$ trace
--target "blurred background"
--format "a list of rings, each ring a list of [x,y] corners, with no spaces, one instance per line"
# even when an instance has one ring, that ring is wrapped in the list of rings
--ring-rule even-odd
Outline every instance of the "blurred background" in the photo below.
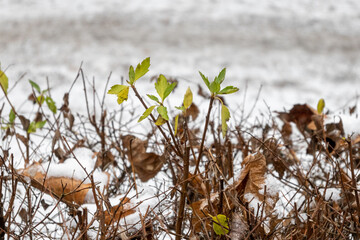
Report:
[[[188,85],[196,85],[202,82],[198,72],[200,70],[212,79],[223,67],[227,68],[227,81],[240,89],[240,93],[234,97],[237,103],[245,101],[252,106],[260,90],[257,107],[280,111],[283,107],[288,108],[297,103],[308,103],[315,107],[319,98],[325,98],[327,107],[334,111],[357,104],[360,90],[360,0],[303,0],[299,1],[277,0],[272,1],[258,0],[200,0],[196,1],[174,0],[170,1],[162,0],[118,0],[89,0],[85,1],[73,0],[0,0],[0,60],[2,69],[6,71],[12,88],[16,80],[22,79],[12,91],[14,102],[20,94],[24,100],[29,92],[28,79],[32,79],[44,88],[48,78],[55,100],[60,103],[64,92],[68,90],[76,76],[81,62],[85,73],[89,80],[95,79],[97,85],[103,87],[111,71],[110,85],[118,83],[121,76],[127,77],[129,65],[134,65],[150,55],[151,59],[151,70],[148,77],[161,73],[178,79],[182,88],[181,97]],[[143,80],[142,84],[152,85]],[[80,86],[78,90],[80,95],[82,90]]]

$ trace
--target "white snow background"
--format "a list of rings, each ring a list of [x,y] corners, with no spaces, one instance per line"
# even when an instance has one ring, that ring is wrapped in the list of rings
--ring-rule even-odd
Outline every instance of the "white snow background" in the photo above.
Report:
[[[109,86],[119,83],[121,76],[127,77],[129,65],[134,65],[147,57],[151,57],[150,72],[137,83],[141,93],[154,92],[153,83],[148,83],[149,78],[160,73],[180,80],[171,105],[180,105],[182,96],[189,84],[195,94],[194,102],[201,106],[205,106],[202,98],[196,96],[197,84],[203,84],[198,72],[200,70],[211,79],[224,67],[228,68],[225,83],[241,88],[240,92],[226,98],[233,112],[242,104],[246,112],[250,111],[261,88],[260,96],[253,115],[290,107],[297,103],[307,103],[314,106],[321,97],[325,99],[326,107],[335,113],[359,103],[358,97],[360,89],[360,0],[320,0],[316,1],[306,0],[297,1],[279,0],[274,1],[230,0],[226,1],[212,0],[187,1],[183,0],[167,1],[163,0],[133,1],[67,0],[0,0],[0,65],[9,78],[9,97],[16,107],[27,113],[32,112],[25,102],[31,90],[27,79],[35,81],[44,89],[48,78],[52,95],[59,108],[64,93],[69,90],[81,63],[85,74],[90,82],[94,78],[97,87],[102,90],[111,71],[112,73]],[[70,107],[81,113],[85,113],[82,83],[78,80],[70,96]],[[345,128],[360,133],[358,120],[346,117]],[[118,107],[114,96],[108,96],[106,103],[109,109]],[[200,107],[201,114],[205,116],[205,107]],[[149,187],[138,182],[140,189]],[[49,149],[50,144],[42,144],[44,149]],[[6,99],[0,94],[1,105]],[[144,110],[139,107],[138,115]],[[15,87],[14,82],[21,79]],[[154,206],[154,201],[148,205]]]

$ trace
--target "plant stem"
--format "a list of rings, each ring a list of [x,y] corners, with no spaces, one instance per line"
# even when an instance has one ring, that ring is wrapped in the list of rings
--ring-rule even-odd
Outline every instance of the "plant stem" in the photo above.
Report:
[[[196,163],[195,172],[194,170],[194,175],[196,175],[199,169],[199,166],[202,155],[205,139],[207,130],[209,123],[210,115],[212,107],[215,97],[213,96],[211,96],[209,104],[208,111],[206,118],[206,120],[203,133],[202,139],[199,150],[198,157]]]
[[[358,216],[360,219],[360,203],[358,193],[357,185],[356,180],[356,176],[354,170],[354,159],[352,153],[352,143],[350,138],[348,139],[347,140],[349,152],[350,163],[352,179],[352,183],[355,195]]]
[[[172,145],[169,139],[166,135],[162,128],[160,126],[156,125],[157,127],[172,149],[179,157],[182,157],[182,155],[178,147],[174,138],[173,139],[175,146],[175,147]],[[135,86],[133,85],[131,85],[132,88],[136,96],[140,101],[146,110],[148,108],[146,104],[143,100],[141,96],[139,94]],[[155,118],[151,113],[150,116],[155,124],[156,120]],[[171,131],[171,129],[168,130]]]
[[[187,192],[187,188],[189,171],[189,159],[190,147],[187,147],[185,151],[185,155],[183,159],[184,161],[184,173],[182,181],[181,195],[180,200],[180,204],[178,212],[177,220],[176,225],[176,240],[181,240],[181,236],[182,224],[184,217],[185,204]]]

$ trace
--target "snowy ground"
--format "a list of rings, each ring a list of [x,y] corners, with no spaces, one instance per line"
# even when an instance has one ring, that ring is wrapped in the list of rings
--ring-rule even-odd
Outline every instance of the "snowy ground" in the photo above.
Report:
[[[54,0],[45,2],[38,0],[0,0],[1,15],[0,20],[0,60],[3,69],[8,68],[6,72],[12,83],[25,73],[24,81],[16,87],[16,96],[19,92],[29,94],[27,79],[32,79],[44,86],[47,76],[56,98],[59,102],[75,77],[81,62],[89,79],[95,78],[100,86],[104,86],[105,79],[112,72],[111,84],[119,81],[120,77],[127,75],[129,65],[137,63],[150,55],[152,64],[149,76],[161,73],[188,81],[182,85],[185,90],[189,82],[199,83],[201,81],[197,71],[199,70],[213,77],[222,67],[227,67],[227,80],[241,89],[238,102],[242,99],[247,85],[247,102],[252,103],[259,88],[263,86],[259,104],[265,106],[262,99],[274,110],[300,102],[306,102],[315,106],[319,98],[324,97],[329,108],[337,109],[349,103],[354,104],[360,89],[360,2],[355,0],[339,1],[320,0],[315,2],[309,0],[295,1],[280,0],[274,1],[231,0],[227,1],[212,0],[190,1],[179,0],[173,1],[156,0],[146,1],[135,0],[131,1],[117,0],[103,1]]]
[[[188,85],[203,84],[197,71],[200,70],[211,78],[223,68],[227,67],[227,81],[240,88],[240,93],[234,95],[229,102],[232,109],[237,109],[230,104],[241,104],[246,93],[247,111],[253,106],[257,93],[262,86],[258,109],[264,110],[267,105],[273,110],[289,109],[293,104],[306,102],[314,106],[320,98],[325,98],[327,108],[335,111],[359,103],[360,83],[360,1],[354,0],[341,1],[331,0],[307,0],[297,1],[279,0],[275,1],[231,0],[226,1],[212,0],[187,1],[183,0],[166,1],[162,0],[134,1],[66,0],[0,0],[0,60],[2,69],[6,69],[10,87],[14,86],[15,81],[25,74],[21,81],[9,94],[10,99],[20,108],[30,92],[28,79],[34,80],[44,89],[48,77],[54,99],[60,106],[63,94],[68,90],[75,77],[82,62],[84,71],[90,81],[94,78],[98,86],[103,88],[109,73],[113,72],[109,86],[118,83],[121,76],[127,76],[129,64],[136,64],[146,57],[151,56],[151,70],[147,77],[161,73],[178,78],[181,91],[176,90],[179,97],[183,95]],[[78,82],[71,95],[72,109],[85,112],[82,84]],[[142,90],[149,89],[153,84],[139,84]],[[115,98],[108,97],[109,102],[115,103]],[[5,101],[0,93],[0,104]],[[142,114],[143,108],[136,113]],[[29,108],[22,107],[23,112]],[[179,105],[180,101],[173,103]],[[146,82],[146,78],[140,81]]]

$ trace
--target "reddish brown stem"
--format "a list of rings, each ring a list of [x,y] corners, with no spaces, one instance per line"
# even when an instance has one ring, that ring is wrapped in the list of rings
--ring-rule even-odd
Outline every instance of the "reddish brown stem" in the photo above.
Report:
[[[210,99],[207,116],[206,115],[206,120],[203,133],[202,139],[199,150],[198,157],[196,161],[196,165],[194,173],[196,175],[199,169],[199,166],[203,151],[204,144],[207,130],[209,123],[210,115],[213,103],[215,99],[213,95]]]

